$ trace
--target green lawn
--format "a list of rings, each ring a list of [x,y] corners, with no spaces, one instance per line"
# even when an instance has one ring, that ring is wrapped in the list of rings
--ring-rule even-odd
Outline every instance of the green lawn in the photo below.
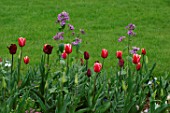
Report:
[[[141,47],[139,48],[145,47],[147,51],[147,56],[148,56],[150,65],[155,62],[158,63],[154,74],[159,74],[165,71],[168,71],[170,62],[169,58],[170,54],[169,48],[170,48],[170,0],[12,0],[0,0],[0,27],[0,57],[10,59],[10,55],[8,51],[7,46],[13,43],[18,43],[17,41],[18,37],[25,37],[27,40],[23,55],[28,55],[31,60],[30,65],[38,64],[40,60],[41,54],[43,54],[42,49],[45,42],[54,46],[53,54],[51,55],[55,60],[56,54],[57,42],[51,38],[56,34],[57,30],[55,22],[57,19],[57,15],[64,10],[69,13],[71,19],[69,23],[73,24],[77,32],[82,28],[86,31],[86,35],[82,37],[83,41],[81,50],[83,51],[87,50],[90,54],[91,57],[89,62],[91,66],[95,60],[101,60],[100,55],[102,48],[106,48],[109,52],[109,56],[106,60],[108,66],[112,65],[114,68],[117,63],[117,60],[114,53],[118,50],[123,50],[126,44],[123,42],[120,43],[117,41],[120,36],[125,36],[127,31],[124,27],[130,23],[133,23],[137,26],[135,30],[137,36],[133,38],[131,45],[134,46]],[[16,56],[15,54],[15,58],[17,58],[19,53],[19,47]]]

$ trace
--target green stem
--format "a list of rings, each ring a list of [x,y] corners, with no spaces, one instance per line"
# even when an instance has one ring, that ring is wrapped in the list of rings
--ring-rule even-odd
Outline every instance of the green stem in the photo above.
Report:
[[[102,70],[104,67],[104,60],[106,59],[103,58],[102,66]]]
[[[67,75],[69,71],[69,55],[68,53],[67,64]]]
[[[19,59],[18,72],[18,84],[20,81],[20,74],[21,66],[22,54],[22,46],[21,49]]]
[[[127,78],[129,75],[129,63],[128,59],[130,55],[129,50],[130,52],[130,35],[128,38],[128,52],[127,65]]]
[[[93,102],[94,100],[94,99],[96,91],[96,81],[99,74],[100,73],[97,73],[95,79],[94,80],[93,93]]]
[[[12,59],[11,70],[11,76],[12,78],[13,66],[13,53],[12,55]]]
[[[86,60],[86,72],[88,68],[88,60]]]

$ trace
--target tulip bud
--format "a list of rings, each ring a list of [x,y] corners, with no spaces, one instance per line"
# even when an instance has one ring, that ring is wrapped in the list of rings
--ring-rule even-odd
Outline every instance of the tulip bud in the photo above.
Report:
[[[86,75],[89,77],[91,77],[91,71],[92,70],[88,69]]]
[[[123,67],[124,65],[124,60],[123,59],[119,59],[119,63],[118,63],[120,67]]]
[[[108,54],[108,51],[106,49],[102,49],[101,56],[103,58],[107,58]]]
[[[62,43],[63,44],[59,44],[59,49],[61,53],[64,51],[64,44]]]
[[[81,66],[85,65],[84,64],[84,60],[81,58],[80,57]]]
[[[51,54],[52,52],[53,46],[46,44],[45,43],[43,50],[45,54]]]
[[[15,54],[17,50],[17,48],[16,44],[12,44],[8,47],[7,47],[9,50],[10,54]]]
[[[140,71],[141,65],[139,62],[136,66],[136,70],[138,71],[139,69]]]
[[[68,55],[69,54],[72,52],[72,45],[70,44],[65,44],[65,51]]]
[[[146,53],[146,51],[143,47],[142,49],[142,54],[145,55]]]
[[[94,70],[96,73],[100,72],[102,68],[102,64],[97,62],[95,63],[94,64]]]
[[[28,56],[27,56],[25,57],[24,58],[24,63],[27,64],[28,64],[30,60]]]
[[[140,62],[140,58],[141,56],[137,54],[133,54],[133,62],[134,64],[138,64]]]
[[[25,38],[21,37],[19,38],[18,39],[18,43],[20,47],[21,47],[25,46],[26,40]]]
[[[87,60],[88,60],[90,56],[88,52],[86,50],[84,53],[84,59]]]
[[[63,52],[61,56],[64,60],[65,59],[67,58],[67,53],[65,52]]]
[[[122,58],[122,51],[117,51],[116,54],[117,58],[120,59]]]

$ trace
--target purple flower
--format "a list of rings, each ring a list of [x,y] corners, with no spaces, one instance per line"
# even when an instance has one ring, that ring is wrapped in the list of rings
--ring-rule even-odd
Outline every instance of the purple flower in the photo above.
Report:
[[[75,34],[75,32],[72,32],[73,37]]]
[[[82,42],[82,40],[78,38],[76,38],[74,42],[71,43],[76,46],[77,45]]]
[[[70,30],[74,30],[74,26],[70,24],[68,25],[70,29]]]
[[[64,32],[59,32],[52,38],[55,40],[63,40],[65,38],[63,36]]]
[[[127,27],[126,25],[126,29],[130,30],[134,30],[136,26],[135,25],[131,23],[131,25],[130,23]]]
[[[136,54],[138,50],[139,52],[140,48],[136,47],[131,47],[134,49],[130,50],[131,55],[132,54]]]
[[[130,36],[135,36],[137,34],[132,31],[134,30],[130,30],[126,33]]]
[[[80,32],[83,34],[85,34],[85,31],[82,29],[80,29]]]
[[[118,40],[118,42],[120,42],[125,38],[127,38],[125,36],[121,36]]]
[[[69,14],[67,12],[63,11],[62,13],[58,14],[58,18],[57,22],[60,23],[61,26],[63,26],[67,23],[65,22],[70,19],[69,16]]]

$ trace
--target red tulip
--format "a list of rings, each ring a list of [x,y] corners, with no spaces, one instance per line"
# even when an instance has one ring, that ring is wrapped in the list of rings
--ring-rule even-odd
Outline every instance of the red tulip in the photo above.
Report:
[[[43,50],[45,54],[51,54],[52,52],[53,46],[46,44],[45,43]]]
[[[91,71],[92,70],[88,69],[86,75],[89,77],[91,77]]]
[[[139,69],[140,71],[141,65],[139,62],[136,66],[136,70],[138,71]]]
[[[146,51],[143,47],[142,49],[142,54],[145,55],[146,53]]]
[[[12,44],[8,47],[7,47],[9,50],[10,54],[15,54],[17,50],[17,48],[16,44]]]
[[[94,64],[94,71],[98,73],[99,72],[100,72],[102,68],[102,64],[97,62],[95,63]]]
[[[101,56],[103,58],[107,58],[108,54],[108,51],[106,49],[102,49]]]
[[[19,39],[18,37],[18,42],[20,47],[21,47],[25,46],[26,40],[25,38],[21,37]]]
[[[88,52],[86,50],[84,53],[84,59],[87,60],[88,60],[90,56]]]
[[[27,56],[25,57],[24,58],[24,63],[27,64],[28,64],[30,60],[28,56]]]
[[[66,59],[67,57],[67,53],[65,52],[63,52],[62,55],[61,55],[63,59]]]
[[[137,54],[133,54],[133,62],[134,64],[138,64],[140,62],[140,58],[141,56]]]
[[[118,63],[120,67],[123,67],[124,65],[124,60],[123,59],[119,59],[119,63]]]
[[[68,55],[69,54],[72,52],[72,45],[70,44],[65,44],[65,51]]]
[[[120,59],[122,58],[122,51],[117,51],[116,54],[117,58]]]

